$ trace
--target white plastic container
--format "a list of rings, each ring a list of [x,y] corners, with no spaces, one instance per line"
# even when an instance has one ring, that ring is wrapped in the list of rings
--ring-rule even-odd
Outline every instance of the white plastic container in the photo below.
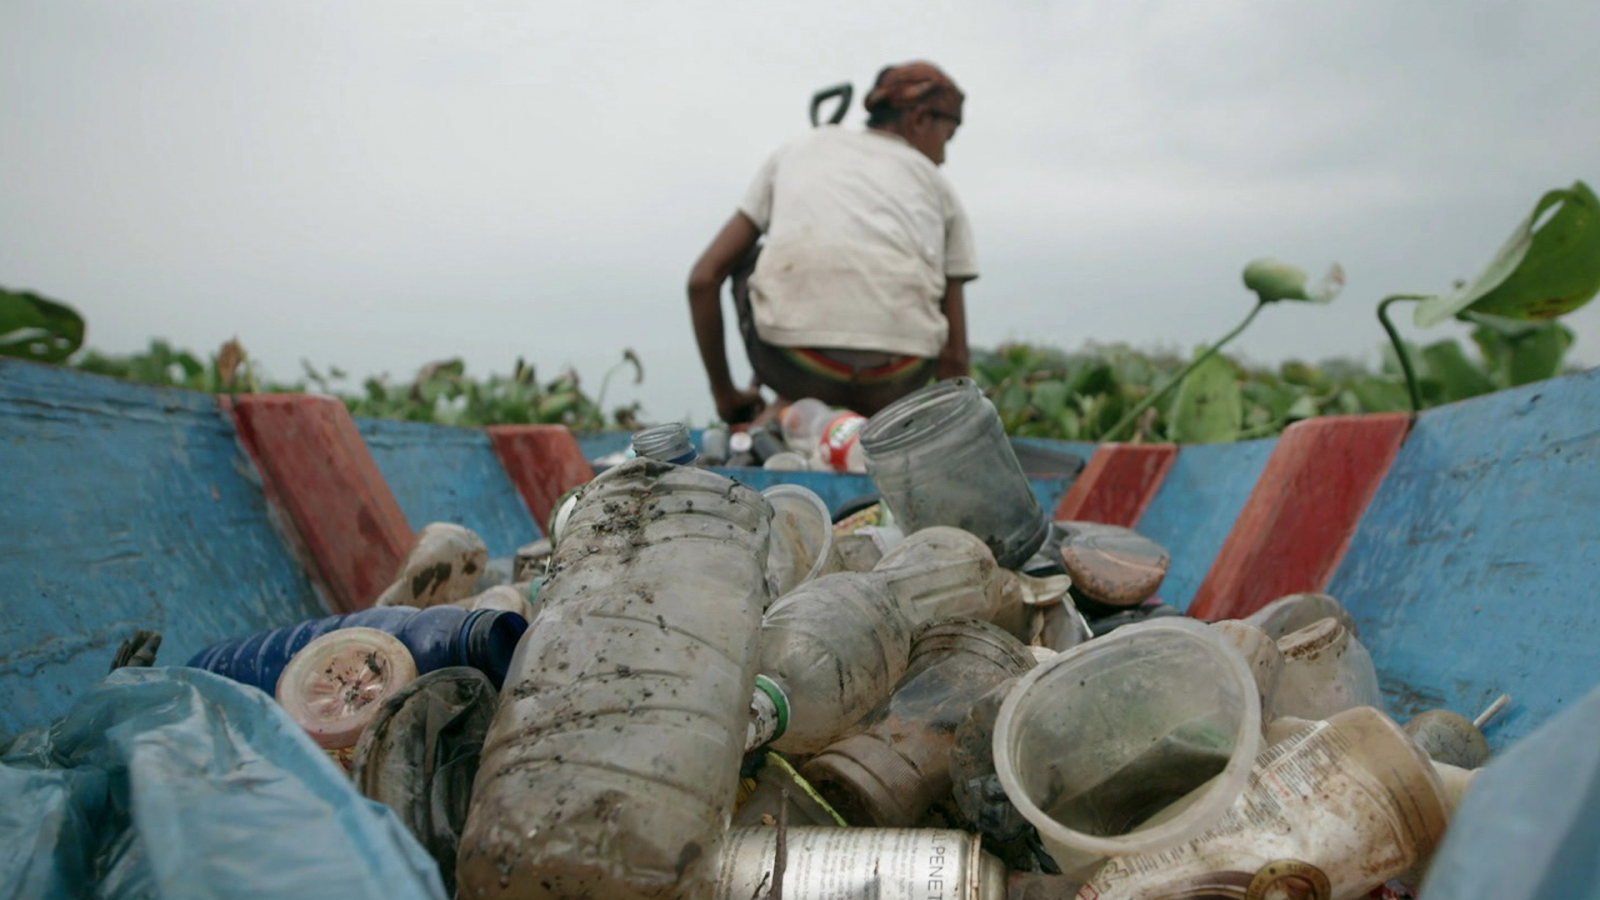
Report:
[[[1202,623],[1173,617],[1127,626],[1045,661],[1021,678],[1004,702],[996,722],[994,748],[995,771],[1011,802],[1038,830],[1043,845],[1066,875],[1083,875],[1106,857],[1158,851],[1190,839],[1212,825],[1240,795],[1262,741],[1257,685],[1239,651]]]
[[[1260,628],[1242,620],[1225,620],[1212,623],[1210,627],[1225,638],[1242,654],[1250,668],[1258,689],[1264,727],[1275,715],[1276,697],[1283,672],[1284,660],[1275,640]]]
[[[1280,639],[1277,645],[1285,660],[1274,707],[1276,715],[1323,721],[1338,712],[1358,706],[1368,706],[1383,709],[1384,703],[1370,654],[1346,627],[1332,616],[1317,621]]]
[[[1448,803],[1438,775],[1425,755],[1385,715],[1367,706],[1341,712],[1326,722],[1301,723],[1290,736],[1264,751],[1255,763],[1244,792],[1214,826],[1198,838],[1164,850],[1113,858],[1090,877],[1083,896],[1106,900],[1146,900],[1157,897],[1322,898],[1326,900],[1357,900],[1382,883],[1428,860],[1445,829]],[[1444,900],[1460,895],[1438,894]]]

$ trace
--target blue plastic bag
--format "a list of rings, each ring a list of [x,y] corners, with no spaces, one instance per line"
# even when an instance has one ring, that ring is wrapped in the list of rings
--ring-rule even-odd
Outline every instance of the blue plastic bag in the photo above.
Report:
[[[387,807],[360,796],[346,776],[265,693],[207,672],[186,668],[124,668],[103,679],[52,727],[22,735],[0,757],[0,896],[24,898],[94,898],[182,900],[337,897],[343,900],[440,900],[446,896],[435,864]]]

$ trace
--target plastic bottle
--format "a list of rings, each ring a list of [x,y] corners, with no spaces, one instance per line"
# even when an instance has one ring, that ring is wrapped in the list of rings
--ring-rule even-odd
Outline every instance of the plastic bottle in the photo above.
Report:
[[[738,828],[730,833],[724,845],[719,877],[711,900],[743,900],[780,895],[786,900],[837,900],[841,898],[872,898],[882,900],[1067,900],[1078,895],[1079,882],[1055,876],[1007,872],[1000,860],[982,850],[979,836],[948,829],[786,828],[780,875],[778,828]],[[781,877],[781,891],[772,883]]]
[[[1333,617],[1352,635],[1359,636],[1359,631],[1353,619],[1340,603],[1331,595],[1320,593],[1296,593],[1277,598],[1243,620],[1260,628],[1276,641],[1324,618]]]
[[[667,423],[642,430],[632,435],[632,448],[638,457],[645,457],[674,464],[687,465],[695,461],[697,454],[689,436],[686,426],[681,423]]]
[[[809,457],[816,457],[819,442],[829,421],[835,417],[836,411],[821,400],[808,397],[792,402],[778,418],[785,442],[791,450]]]
[[[1084,895],[1109,900],[1191,896],[1306,897],[1352,900],[1429,858],[1446,828],[1448,806],[1439,777],[1429,760],[1386,715],[1368,706],[1341,711],[1326,722],[1302,722],[1289,737],[1267,748],[1255,761],[1245,790],[1215,825],[1197,838],[1167,849],[1113,858],[1089,877]],[[1447,891],[1423,895],[1458,900],[1465,894]]]
[[[1034,554],[1049,533],[1049,524],[1005,434],[996,410],[970,378],[957,378],[938,382],[901,398],[875,414],[859,434],[869,473],[898,522],[907,535],[933,525],[952,525],[974,533],[988,545],[1002,568],[1018,568]]]
[[[861,474],[866,472],[866,453],[860,442],[860,432],[868,421],[867,417],[848,411],[839,411],[825,425],[816,445],[816,455],[824,467],[833,471]]]
[[[984,544],[972,535],[953,528],[929,528],[908,537],[869,573],[836,573],[805,582],[773,605],[762,625],[760,672],[770,679],[784,711],[771,719],[787,723],[780,734],[752,731],[751,748],[771,739],[773,748],[790,753],[814,753],[822,749],[882,699],[906,670],[913,631],[923,623],[951,615],[990,620],[1003,614],[1009,605],[1033,596],[1034,582],[1061,587],[1064,580],[1028,579],[998,567]]]
[[[758,493],[710,471],[638,458],[591,481],[571,515],[540,594],[539,622],[518,649],[485,743],[456,869],[462,898],[602,897],[623,900],[707,896],[715,879],[719,847],[736,795],[755,668],[757,635],[769,595],[763,573],[772,511]]]
[[[995,685],[1033,668],[1034,658],[1016,638],[992,624],[968,618],[938,619],[923,626],[915,636],[910,663],[888,698],[876,705],[847,736],[829,745],[799,771],[852,826],[911,827],[919,824],[928,810],[951,792],[950,758],[955,730],[976,700]]]
[[[1337,712],[1357,706],[1370,706],[1382,710],[1384,703],[1370,654],[1338,620],[1328,616],[1279,639],[1277,643],[1284,660],[1274,707],[1277,715],[1313,720],[1325,720]]]
[[[393,581],[374,602],[376,606],[408,606],[422,608],[456,601],[473,594],[489,560],[487,548],[480,536],[463,526],[446,522],[433,522],[420,530]]]
[[[298,624],[221,642],[199,652],[188,663],[272,693],[288,660],[318,637],[338,629],[357,627],[373,628],[394,635],[411,653],[419,674],[450,666],[470,666],[484,671],[497,686],[502,682],[518,642],[527,628],[527,620],[515,613],[489,609],[470,611],[447,605],[420,610],[402,606],[368,609],[359,612],[304,621]]]
[[[1225,620],[1211,623],[1210,627],[1227,640],[1240,652],[1250,669],[1258,689],[1263,727],[1276,715],[1276,699],[1284,666],[1283,656],[1275,641],[1258,627],[1240,620]]]

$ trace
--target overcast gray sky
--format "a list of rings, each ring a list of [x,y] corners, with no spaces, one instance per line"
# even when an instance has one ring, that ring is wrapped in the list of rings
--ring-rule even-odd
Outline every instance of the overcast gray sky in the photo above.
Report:
[[[868,0],[556,4],[485,0],[0,0],[0,286],[37,290],[85,312],[91,347],[126,353],[159,336],[207,353],[235,334],[269,375],[294,380],[300,361],[404,378],[428,361],[459,355],[474,375],[508,371],[520,354],[548,377],[573,364],[591,387],[628,346],[644,359],[645,385],[613,389],[607,403],[639,399],[652,419],[712,415],[682,290],[690,264],[730,213],[765,155],[804,130],[811,91],[847,79],[863,90],[883,63],[926,57],[944,66],[968,93],[966,120],[945,169],[972,216],[983,275],[967,292],[973,345],[1023,338],[1070,348],[1092,339],[1181,349],[1220,336],[1249,309],[1238,275],[1247,260],[1270,254],[1318,272],[1335,259],[1347,269],[1347,291],[1332,307],[1268,309],[1236,347],[1254,361],[1376,354],[1382,335],[1371,310],[1384,293],[1439,290],[1477,270],[1545,189],[1600,177],[1600,2],[1368,2],[887,3]],[[1571,316],[1579,362],[1600,364],[1600,303]],[[735,334],[729,336],[736,376],[749,373]],[[1417,334],[1428,341],[1460,332],[1449,324]]]

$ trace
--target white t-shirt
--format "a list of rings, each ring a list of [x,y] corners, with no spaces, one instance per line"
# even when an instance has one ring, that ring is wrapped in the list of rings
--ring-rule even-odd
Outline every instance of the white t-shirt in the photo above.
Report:
[[[897,135],[825,125],[778,150],[762,166],[739,209],[766,235],[766,244],[749,283],[752,314],[760,338],[777,346],[842,348],[936,357],[944,346],[949,326],[940,308],[948,278],[971,279],[978,275],[969,222],[951,186],[932,162]]]

